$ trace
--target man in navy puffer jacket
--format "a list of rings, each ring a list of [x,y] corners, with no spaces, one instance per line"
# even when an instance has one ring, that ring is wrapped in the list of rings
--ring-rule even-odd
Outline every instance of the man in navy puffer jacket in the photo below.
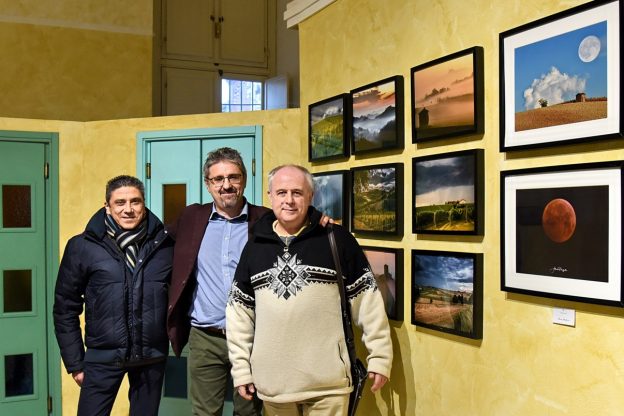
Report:
[[[165,322],[173,252],[173,243],[160,220],[144,207],[144,185],[136,178],[124,175],[112,179],[107,183],[105,207],[97,211],[89,222],[84,232],[69,240],[61,262],[55,290],[54,317],[55,331],[64,365],[81,389],[77,415],[109,415],[124,375],[128,373],[129,385],[130,415],[157,415],[168,351],[168,341]],[[85,305],[85,334],[83,343],[79,317]]]

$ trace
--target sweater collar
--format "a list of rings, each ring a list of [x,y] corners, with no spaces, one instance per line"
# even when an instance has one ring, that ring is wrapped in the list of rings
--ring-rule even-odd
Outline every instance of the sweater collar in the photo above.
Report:
[[[256,223],[252,229],[253,235],[263,238],[276,239],[280,239],[273,229],[273,224],[277,219],[273,211],[271,211],[265,215]],[[298,233],[297,237],[302,237],[308,234],[317,227],[318,227],[322,214],[312,206],[310,206],[307,213],[308,221],[308,226],[306,227]]]

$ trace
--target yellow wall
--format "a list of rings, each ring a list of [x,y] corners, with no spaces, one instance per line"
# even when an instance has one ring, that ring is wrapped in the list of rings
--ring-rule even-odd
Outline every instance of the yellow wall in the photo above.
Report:
[[[72,122],[0,118],[0,130],[50,132],[59,132],[59,179],[60,245],[61,255],[68,238],[82,232],[92,214],[103,205],[105,185],[109,178],[124,173],[136,175],[136,137],[138,132],[160,130],[257,125],[263,125],[263,190],[268,189],[266,177],[270,169],[279,164],[296,162],[307,158],[303,145],[297,138],[300,121],[300,113],[298,109],[271,111],[150,118],[89,122]],[[62,403],[64,415],[76,415],[79,390],[71,377],[62,369]],[[113,416],[128,415],[127,384],[124,380],[113,410]]]
[[[624,159],[623,145],[612,141],[509,154],[498,152],[498,33],[581,3],[575,0],[441,0],[428,2],[411,0],[339,0],[299,26],[301,65],[301,110],[117,120],[84,123],[0,118],[0,129],[60,132],[60,241],[62,250],[68,238],[81,231],[92,212],[102,205],[105,180],[122,172],[135,173],[135,138],[138,131],[264,124],[264,174],[277,163],[293,162],[306,163],[307,104],[398,73],[405,77],[406,110],[409,106],[409,68],[475,45],[485,47],[485,135],[414,145],[407,128],[405,150],[396,154],[350,158],[348,162],[313,165],[312,170],[316,172],[389,162],[405,163],[405,236],[399,241],[359,239],[362,244],[404,248],[405,322],[392,323],[395,358],[392,380],[379,394],[365,394],[361,415],[546,415],[550,416],[619,415],[624,407],[624,322],[622,309],[510,294],[500,291],[499,206],[499,171],[517,168]],[[117,106],[136,110],[139,117],[148,114],[149,100],[132,91],[149,91],[149,72],[129,58],[135,53],[142,62],[150,46],[143,34],[110,33],[102,37],[87,30],[52,26],[37,29],[0,15],[0,45],[21,63],[0,62],[0,74],[10,73],[9,79],[0,78],[0,115],[16,116],[12,99],[23,93],[32,98],[30,111],[45,105],[58,105],[59,119],[91,120],[90,107],[113,114]],[[486,155],[486,218],[484,238],[432,237],[411,234],[411,161],[413,157],[483,147]],[[409,305],[410,250],[421,248],[484,253],[484,333],[482,341],[473,341],[411,326]],[[75,63],[93,63],[93,72],[83,77],[93,95],[71,89],[72,77],[63,78]],[[29,10],[37,10],[42,21],[60,19],[51,8],[38,8],[35,2],[0,1],[5,14],[21,15],[19,4],[29,4]],[[577,310],[577,326],[573,328],[551,324],[553,305]],[[67,375],[63,379],[63,415],[75,414],[78,389]],[[102,61],[112,60],[118,68],[127,67],[128,79],[113,81],[99,73]],[[32,50],[52,60],[51,67],[34,73],[37,60],[22,50]],[[121,391],[114,415],[127,414],[126,391]],[[73,31],[84,38],[98,37],[91,47],[68,36]],[[88,16],[108,16],[102,11],[84,13],[83,1],[74,0],[73,6]],[[116,27],[131,26],[133,22],[111,17],[105,23]],[[134,5],[115,0],[116,8],[129,9],[144,22]],[[410,126],[410,111],[405,112],[405,125]],[[62,81],[66,87],[56,89],[55,83]],[[101,52],[110,41],[117,44]]]
[[[395,355],[393,374],[389,386],[373,396],[368,392],[363,401],[363,415],[473,415],[497,416],[530,415],[621,415],[624,407],[624,352],[624,314],[621,309],[510,294],[500,291],[500,242],[499,171],[527,167],[622,159],[624,154],[621,144],[615,141],[530,152],[499,153],[498,93],[499,62],[498,33],[577,5],[583,1],[489,0],[450,0],[428,1],[404,0],[339,0],[299,25],[302,110],[311,103],[393,75],[404,75],[406,111],[405,151],[387,156],[352,157],[345,163],[315,164],[311,169],[316,172],[389,162],[403,162],[405,166],[405,236],[398,242],[359,238],[362,244],[405,248],[405,322],[392,324]],[[410,120],[410,67],[477,45],[484,46],[485,78],[485,134],[481,137],[470,137],[415,145],[411,143]],[[411,158],[473,148],[485,148],[485,205],[486,219],[484,238],[417,236],[411,233]],[[482,341],[473,341],[416,327],[410,324],[410,249],[428,249],[484,253],[484,328]],[[573,328],[552,324],[552,306],[571,308],[577,310],[577,325]],[[300,128],[301,137],[305,137],[307,118],[303,115]]]
[[[0,115],[7,117],[22,117],[80,121],[150,116],[152,104],[152,0],[127,1],[57,0],[0,0],[0,49],[4,57],[0,61]]]

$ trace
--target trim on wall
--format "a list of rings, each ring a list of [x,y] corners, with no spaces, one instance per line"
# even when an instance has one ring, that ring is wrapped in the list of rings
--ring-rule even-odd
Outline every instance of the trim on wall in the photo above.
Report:
[[[294,28],[301,22],[323,9],[335,1],[336,0],[292,0],[287,5],[284,14],[284,19],[287,23],[287,28]]]
[[[95,31],[113,33],[153,37],[152,31],[144,28],[114,25],[80,22],[72,20],[48,19],[49,18],[30,17],[0,14],[0,22],[5,23],[24,24],[38,26],[43,26],[74,29]]]

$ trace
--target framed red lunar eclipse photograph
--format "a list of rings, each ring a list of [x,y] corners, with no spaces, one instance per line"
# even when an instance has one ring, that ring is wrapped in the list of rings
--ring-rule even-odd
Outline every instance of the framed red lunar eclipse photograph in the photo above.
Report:
[[[502,270],[501,287],[504,291],[592,303],[623,306],[621,250],[622,252],[622,161],[527,169],[501,172],[501,264]]]

